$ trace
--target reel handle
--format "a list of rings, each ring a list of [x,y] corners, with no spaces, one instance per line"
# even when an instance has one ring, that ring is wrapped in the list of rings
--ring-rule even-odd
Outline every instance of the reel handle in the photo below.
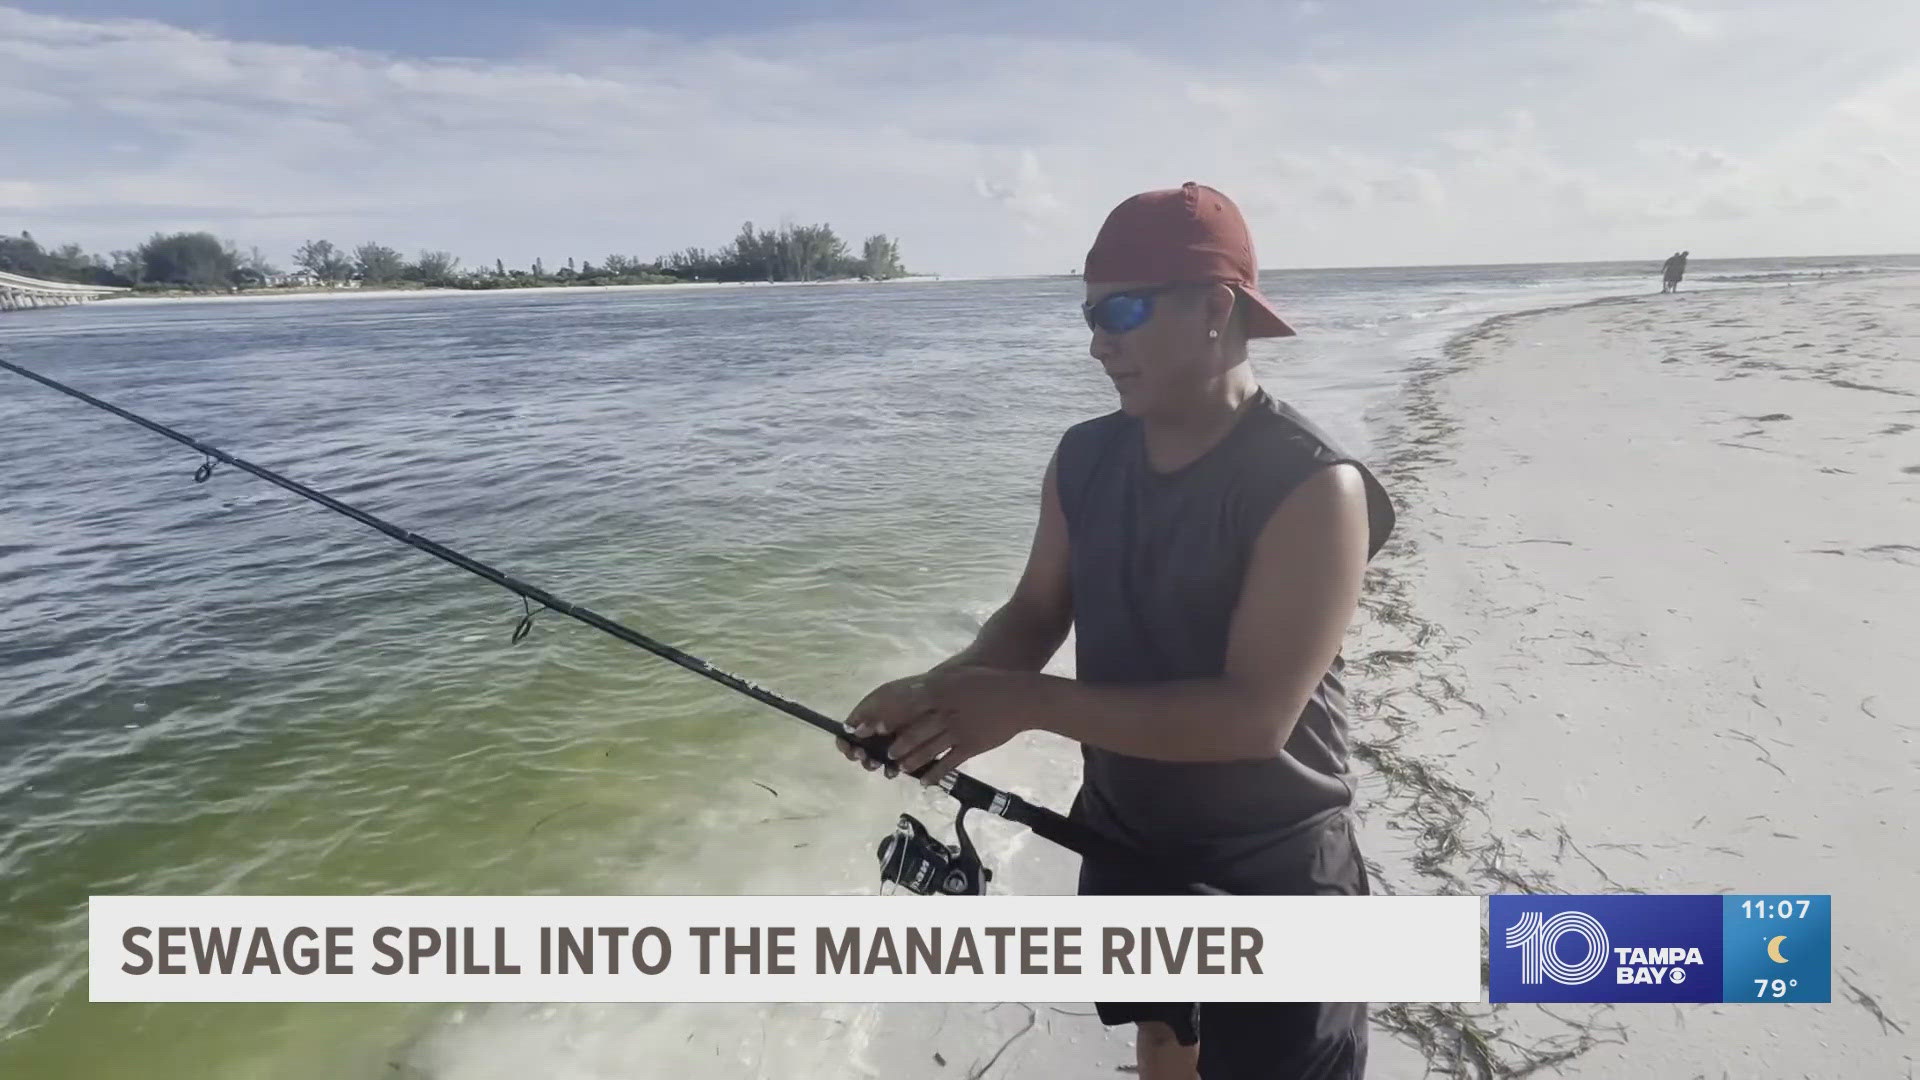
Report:
[[[918,895],[984,895],[993,872],[982,865],[962,823],[956,818],[956,830],[960,842],[958,846],[945,845],[922,823],[909,814],[901,813],[895,830],[881,841],[877,851],[883,881],[890,881]]]

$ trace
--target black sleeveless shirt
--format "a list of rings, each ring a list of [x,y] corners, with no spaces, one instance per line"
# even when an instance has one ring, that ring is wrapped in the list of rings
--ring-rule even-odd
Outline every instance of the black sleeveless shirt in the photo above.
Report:
[[[1069,428],[1058,446],[1057,486],[1068,529],[1078,679],[1089,683],[1124,684],[1218,677],[1224,669],[1229,629],[1255,540],[1285,497],[1317,470],[1339,462],[1359,467],[1367,491],[1370,528],[1369,559],[1383,546],[1395,522],[1393,507],[1377,478],[1300,414],[1261,390],[1246,405],[1234,427],[1202,457],[1171,473],[1159,474],[1150,466],[1140,421],[1118,411]],[[1083,745],[1084,777],[1072,814],[1111,836],[1193,866],[1243,863],[1341,813],[1353,800],[1343,659],[1337,657],[1307,704],[1282,754],[1268,759],[1220,763],[1151,761]]]

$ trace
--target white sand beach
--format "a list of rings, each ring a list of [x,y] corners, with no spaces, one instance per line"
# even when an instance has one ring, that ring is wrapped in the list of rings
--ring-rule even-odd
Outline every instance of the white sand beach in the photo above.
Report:
[[[1920,884],[1920,722],[1916,722],[1920,576],[1920,278],[1649,296],[1497,319],[1452,344],[1445,361],[1416,383],[1386,473],[1403,515],[1349,649],[1362,706],[1365,840],[1382,888],[1396,892],[1808,892],[1834,895],[1832,1004],[1599,1007],[1377,1005],[1370,1077],[1908,1077],[1920,1052],[1920,937],[1900,909]],[[895,1006],[875,1029],[870,1075],[1045,1077],[1115,1075],[1131,1070],[1129,1043],[1069,1006]]]
[[[1395,891],[1806,892],[1834,894],[1833,1004],[1388,1010],[1387,1023],[1427,1042],[1438,1067],[1481,1077],[1564,1058],[1548,1076],[1907,1076],[1920,1047],[1914,979],[1920,972],[1920,940],[1899,907],[1920,880],[1914,817],[1920,809],[1919,689],[1911,675],[1920,622],[1920,340],[1920,282],[1912,278],[1646,297],[1497,320],[1460,340],[1416,390],[1390,471],[1405,512],[1356,650],[1375,767],[1365,811],[1384,880]]]

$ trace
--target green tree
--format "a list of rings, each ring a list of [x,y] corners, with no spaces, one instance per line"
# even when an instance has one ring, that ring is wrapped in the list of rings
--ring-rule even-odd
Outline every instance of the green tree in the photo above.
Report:
[[[131,280],[113,270],[107,261],[99,256],[89,255],[78,245],[70,243],[56,249],[45,249],[29,232],[23,231],[18,237],[0,236],[0,271],[52,281],[115,285],[132,284]]]
[[[900,260],[897,242],[882,234],[876,234],[865,239],[859,273],[870,279],[881,280],[902,276],[905,272]]]
[[[795,275],[798,280],[807,281],[834,276],[847,263],[847,243],[837,236],[829,225],[813,225],[793,228],[789,232],[789,243],[793,250]]]
[[[406,271],[406,263],[400,253],[393,249],[376,243],[369,242],[361,245],[354,251],[354,264],[366,284],[382,284],[400,280]]]
[[[305,242],[293,255],[294,264],[308,270],[325,282],[338,282],[346,280],[353,267],[352,260],[329,241],[323,240]]]
[[[725,267],[731,264],[734,257],[730,250],[724,257],[718,253],[710,253],[698,248],[690,248],[660,258],[658,264],[663,272],[682,279],[701,280],[719,280]]]
[[[278,276],[281,270],[265,258],[259,247],[255,246],[250,248],[249,254],[241,260],[242,267],[254,271],[263,278]]]
[[[449,281],[460,260],[446,251],[427,251],[423,250],[416,261],[409,268],[408,277],[430,284],[443,284]]]
[[[764,231],[756,232],[752,222],[747,221],[730,246],[721,250],[711,264],[702,267],[707,273],[700,275],[718,278],[771,280],[775,272],[776,253],[772,249],[773,234]],[[684,255],[690,265],[704,260],[697,259],[699,249],[689,249]]]
[[[207,232],[185,232],[168,235],[155,233],[139,250],[143,280],[150,283],[163,283],[198,288],[212,288],[231,284],[238,262],[230,245]]]
[[[144,281],[145,271],[144,259],[138,249],[131,250],[117,250],[111,253],[111,272],[124,280],[126,284],[136,285]]]
[[[0,271],[30,277],[44,278],[48,268],[46,255],[28,231],[23,231],[18,237],[0,236]]]
[[[797,226],[784,222],[778,230],[756,229],[751,221],[745,223],[730,245],[712,258],[694,249],[661,260],[661,267],[671,273],[731,280],[807,281],[851,272],[846,242],[836,235],[829,224]]]

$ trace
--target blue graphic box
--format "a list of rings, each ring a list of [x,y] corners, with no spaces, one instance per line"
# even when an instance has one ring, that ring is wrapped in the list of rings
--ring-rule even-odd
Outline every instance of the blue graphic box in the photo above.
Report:
[[[1604,895],[1494,895],[1489,898],[1489,999],[1494,1002],[1786,1002],[1830,1000],[1831,947],[1830,897],[1822,895]]]
[[[1718,1002],[1722,1000],[1722,897],[1715,895],[1496,895],[1489,897],[1489,994],[1493,1002]]]
[[[1728,1002],[1831,1002],[1831,912],[1829,895],[1790,895],[1737,895],[1723,897],[1724,1000]]]

